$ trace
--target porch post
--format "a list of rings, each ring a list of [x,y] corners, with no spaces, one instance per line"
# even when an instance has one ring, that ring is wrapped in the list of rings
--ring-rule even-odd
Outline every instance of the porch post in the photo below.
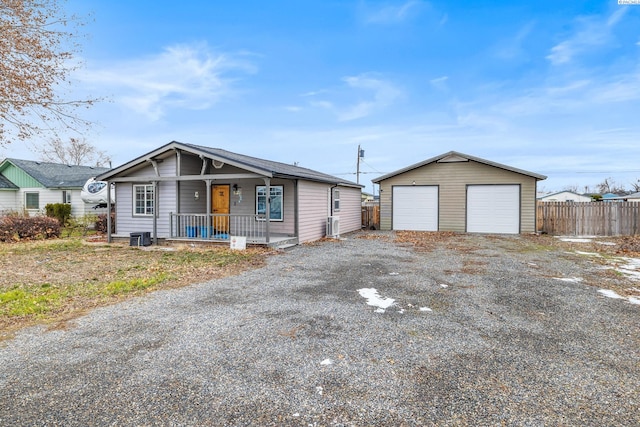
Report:
[[[265,222],[266,220],[266,227],[265,231],[266,233],[265,238],[267,246],[270,242],[270,204],[271,200],[270,193],[270,178],[263,178],[266,186],[265,190],[266,196],[266,217]]]
[[[158,190],[159,188],[158,181],[153,181],[154,191],[154,202],[153,225],[153,237],[154,245],[158,245],[157,228],[157,219],[159,212],[159,194]]]
[[[111,209],[112,207],[110,193],[111,195],[111,183],[108,181],[106,182],[107,186],[107,219],[106,217],[107,223],[107,243],[111,243],[112,241],[111,226],[112,228],[111,219]]]
[[[211,210],[211,188],[212,180],[210,179],[205,180],[207,205],[206,208],[206,220],[205,222],[206,230],[211,230],[212,223]],[[207,236],[212,237],[210,231],[207,231]]]

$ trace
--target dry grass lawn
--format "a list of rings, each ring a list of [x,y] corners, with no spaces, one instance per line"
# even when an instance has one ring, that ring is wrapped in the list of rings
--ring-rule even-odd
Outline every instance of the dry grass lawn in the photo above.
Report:
[[[37,323],[48,323],[52,328],[64,326],[65,322],[95,307],[106,305],[155,290],[173,288],[227,276],[263,265],[266,255],[274,253],[265,249],[250,248],[245,251],[234,251],[222,246],[193,247],[189,245],[157,246],[143,248],[131,247],[124,243],[107,244],[103,240],[76,238],[0,244],[0,339],[10,337],[15,330]]]

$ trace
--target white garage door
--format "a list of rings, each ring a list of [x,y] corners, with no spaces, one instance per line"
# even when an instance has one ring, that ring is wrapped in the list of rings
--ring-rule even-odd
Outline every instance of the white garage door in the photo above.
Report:
[[[438,231],[438,186],[395,186],[392,192],[393,214],[393,230]]]
[[[492,233],[518,234],[520,230],[520,185],[469,185],[467,188],[467,232]]]

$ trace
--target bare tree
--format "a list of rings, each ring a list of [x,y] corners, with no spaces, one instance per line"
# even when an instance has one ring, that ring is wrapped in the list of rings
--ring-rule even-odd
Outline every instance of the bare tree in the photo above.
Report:
[[[22,140],[47,132],[55,132],[55,128],[76,129],[89,126],[89,122],[80,118],[76,113],[78,107],[91,105],[96,100],[68,100],[60,96],[60,86],[64,83],[68,83],[70,73],[79,67],[71,63],[75,53],[79,50],[77,29],[82,23],[76,16],[66,16],[59,3],[65,0],[0,0],[0,147],[9,144],[12,136]]]
[[[632,188],[633,192],[640,192],[640,179],[636,179],[636,181],[631,183]]]
[[[110,166],[111,159],[106,153],[97,149],[83,138],[75,138],[71,137],[67,143],[59,139],[53,139],[37,149],[42,161],[46,161],[71,165],[81,165]]]
[[[611,193],[620,194],[624,194],[626,191],[623,186],[620,186],[614,182],[612,178],[609,177],[604,179],[601,183],[596,186],[600,194]]]

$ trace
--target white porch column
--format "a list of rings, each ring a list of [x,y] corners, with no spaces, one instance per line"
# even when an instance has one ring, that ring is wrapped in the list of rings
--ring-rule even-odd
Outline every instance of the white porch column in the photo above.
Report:
[[[270,243],[270,204],[271,200],[270,193],[270,178],[264,178],[265,186],[266,186],[265,190],[266,196],[266,210],[265,214],[266,218],[266,230],[265,228],[266,235],[265,237],[267,245]]]

